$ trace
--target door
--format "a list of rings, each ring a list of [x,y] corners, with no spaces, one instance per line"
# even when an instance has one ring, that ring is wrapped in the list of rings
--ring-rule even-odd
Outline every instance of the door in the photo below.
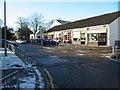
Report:
[[[99,47],[101,45],[106,45],[107,43],[107,34],[105,33],[99,33],[98,36],[98,43]]]

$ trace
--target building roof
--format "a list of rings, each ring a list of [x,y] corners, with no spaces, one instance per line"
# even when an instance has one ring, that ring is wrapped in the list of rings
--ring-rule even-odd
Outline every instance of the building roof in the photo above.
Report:
[[[60,22],[58,23],[64,24],[69,22],[71,21],[67,21],[59,19],[60,20],[57,19],[56,21]]]
[[[92,17],[85,19],[80,20],[72,22],[71,22],[57,26],[54,27],[48,30],[47,32],[57,31],[70,29],[79,28],[87,27],[92,26],[100,25],[109,24],[119,17],[120,15],[120,11],[116,11],[116,12],[109,13],[97,16]]]

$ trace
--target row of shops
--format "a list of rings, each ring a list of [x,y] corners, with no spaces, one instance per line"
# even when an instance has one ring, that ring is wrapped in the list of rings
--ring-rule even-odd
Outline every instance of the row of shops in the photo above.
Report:
[[[76,29],[74,30],[75,29],[67,30],[59,31],[51,32],[47,33],[47,35],[48,39],[52,39],[56,41],[59,41],[65,43],[69,43],[82,45],[95,46],[106,46],[107,44],[107,25],[103,25],[101,26],[97,26],[90,28],[92,27],[88,28],[89,27],[85,28]],[[93,29],[96,27],[97,27],[97,29]],[[97,30],[98,29],[100,30]]]
[[[55,26],[50,29],[46,32],[44,34],[45,37],[49,39],[54,39],[52,40],[59,41],[65,43],[77,44],[81,45],[90,46],[114,46],[115,39],[116,40],[120,40],[119,34],[120,32],[119,22],[120,20],[120,11],[116,11],[116,12],[109,13],[93,17],[72,22],[67,23],[62,25]]]

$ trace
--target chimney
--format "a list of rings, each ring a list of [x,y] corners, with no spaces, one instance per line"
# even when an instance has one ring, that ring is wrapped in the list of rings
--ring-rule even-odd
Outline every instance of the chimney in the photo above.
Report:
[[[59,20],[61,20],[60,17]]]

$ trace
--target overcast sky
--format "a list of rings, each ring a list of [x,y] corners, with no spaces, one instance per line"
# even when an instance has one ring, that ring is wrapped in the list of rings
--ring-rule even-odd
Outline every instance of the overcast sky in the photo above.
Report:
[[[32,13],[36,13],[44,15],[44,16],[46,20],[47,21],[60,18],[63,20],[72,21],[79,20],[81,19],[90,17],[107,13],[113,12],[118,10],[118,0],[97,0],[98,2],[95,2],[95,0],[91,0],[91,2],[87,0],[83,0],[85,1],[83,2],[80,0],[74,0],[74,3],[73,0],[64,0],[64,2],[61,0],[63,2],[61,2],[58,0],[56,1],[58,2],[53,2],[56,0],[33,0],[26,0],[26,2],[25,2],[22,0],[6,0],[7,2],[7,26],[14,27],[14,28],[18,26],[17,25],[15,22],[16,22],[18,17],[20,16],[27,17],[31,15]],[[0,19],[3,19],[3,2],[4,1],[0,0]],[[101,3],[100,1],[102,1]]]

